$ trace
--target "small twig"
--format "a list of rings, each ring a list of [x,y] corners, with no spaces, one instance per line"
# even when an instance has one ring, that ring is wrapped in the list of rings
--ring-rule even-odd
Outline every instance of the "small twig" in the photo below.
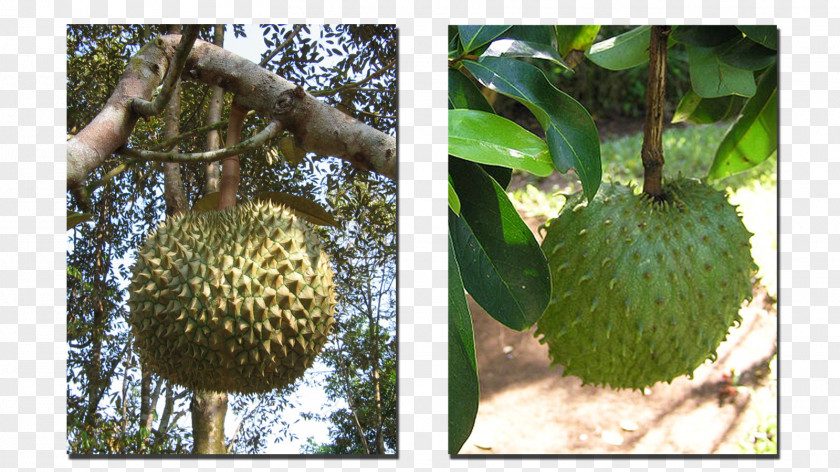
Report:
[[[265,67],[271,59],[275,56],[282,50],[286,48],[298,34],[302,30],[303,25],[295,25],[292,31],[285,41],[272,51],[264,58],[259,62],[260,67]]]
[[[358,113],[364,114],[370,116],[386,119],[396,119],[396,117],[395,116],[387,115],[383,115],[372,112],[368,112],[363,110],[354,110]]]
[[[662,168],[664,164],[664,159],[662,147],[662,135],[665,95],[668,36],[671,28],[667,26],[652,26],[650,33],[649,68],[646,103],[646,113],[642,151],[641,155],[644,168],[644,192],[658,199],[662,197]]]
[[[131,109],[142,116],[151,116],[159,114],[170,100],[185,64],[188,56],[199,33],[199,29],[197,25],[191,25],[184,28],[185,31],[175,52],[172,61],[165,77],[161,91],[153,101],[149,101],[139,98],[132,99],[131,105]]]
[[[238,437],[238,435],[245,421],[256,413],[257,410],[262,406],[263,402],[263,398],[261,396],[257,405],[249,412],[244,415],[240,420],[233,434],[231,439],[226,447],[227,453],[231,453],[232,448]]]
[[[357,82],[346,84],[336,88],[310,92],[311,95],[318,96],[331,95],[340,91],[346,90],[360,86],[382,75],[396,64],[396,59],[394,59],[374,73],[364,79]]]
[[[149,161],[166,162],[197,163],[204,163],[218,161],[228,157],[236,155],[261,147],[265,142],[279,134],[282,129],[282,125],[278,121],[273,121],[256,135],[233,146],[228,147],[215,151],[192,153],[182,153],[160,152],[122,147],[117,149],[116,153],[122,155]]]

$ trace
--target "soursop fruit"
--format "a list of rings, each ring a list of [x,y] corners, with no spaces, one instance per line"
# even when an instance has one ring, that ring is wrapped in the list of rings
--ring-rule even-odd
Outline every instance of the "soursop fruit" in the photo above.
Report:
[[[141,360],[163,378],[192,389],[247,393],[264,392],[290,384],[308,368],[321,350],[334,323],[335,296],[330,265],[315,232],[286,208],[268,202],[256,203],[250,202],[224,210],[186,213],[163,222],[140,248],[129,289],[130,321]]]
[[[550,221],[542,248],[548,259],[553,281],[552,298],[538,324],[537,335],[542,343],[547,343],[552,363],[564,366],[564,375],[576,375],[586,384],[639,389],[683,375],[692,376],[695,369],[707,359],[716,360],[716,348],[726,338],[729,328],[742,320],[738,313],[743,300],[751,298],[751,274],[755,267],[750,250],[750,233],[724,194],[696,181],[682,179],[665,184],[663,201],[655,201],[649,196],[625,185],[604,183],[592,201],[587,203],[581,194],[571,196],[556,219]]]

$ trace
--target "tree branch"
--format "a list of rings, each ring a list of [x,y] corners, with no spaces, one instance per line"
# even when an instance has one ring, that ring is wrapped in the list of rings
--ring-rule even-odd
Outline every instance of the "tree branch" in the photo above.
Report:
[[[167,162],[163,164],[164,186],[164,195],[167,215],[174,215],[185,212],[189,209],[186,193],[181,175],[179,163]],[[180,101],[180,82],[176,81],[172,89],[172,96],[165,108],[164,123],[164,139],[168,140],[179,136],[181,110]],[[181,28],[177,25],[171,25],[169,33],[178,32]],[[177,146],[169,152],[178,152]],[[178,52],[176,52],[176,60],[186,61],[178,58]],[[179,48],[184,46],[183,38]],[[193,28],[197,35],[197,27]],[[191,33],[186,33],[185,38]],[[169,67],[171,73],[173,68]]]
[[[240,154],[260,147],[267,141],[281,132],[282,126],[276,121],[272,121],[267,127],[254,136],[233,146],[214,151],[194,153],[160,152],[121,147],[114,152],[123,155],[148,161],[167,162],[196,163],[205,162],[203,163],[218,161],[228,157]]]
[[[661,184],[664,159],[662,148],[662,133],[665,97],[667,54],[667,45],[670,26],[653,26],[650,31],[649,70],[647,89],[646,110],[642,151],[642,158],[644,169],[644,192],[656,198],[661,198],[662,194]]]
[[[218,209],[223,209],[235,206],[240,178],[240,165],[238,155],[233,155],[224,159],[222,163],[222,171]],[[235,147],[240,141],[242,128],[248,109],[239,106],[234,102],[231,108],[229,123],[226,139],[228,144]]]
[[[295,25],[292,31],[285,41],[272,51],[264,58],[261,61],[259,65],[261,67],[265,67],[271,59],[275,56],[282,50],[286,48],[291,42],[299,33],[304,25]]]
[[[159,114],[169,102],[174,93],[176,93],[177,85],[182,71],[186,63],[187,58],[198,36],[199,28],[196,24],[184,27],[184,34],[176,49],[171,63],[169,67],[160,92],[152,102],[139,97],[132,100],[130,106],[132,110],[142,116],[151,116]]]
[[[208,126],[220,123],[224,94],[224,88],[217,86],[211,86],[211,96],[206,118]],[[205,171],[205,195],[214,192],[219,191],[220,167],[217,162],[212,162],[207,164]],[[214,129],[206,135],[206,151],[214,151],[220,149],[220,135],[218,129]],[[214,28],[213,44],[221,48],[224,42],[224,30],[225,28],[223,24],[216,24]]]
[[[312,92],[312,96],[320,96],[331,95],[337,92],[357,87],[362,85],[380,76],[396,64],[396,58],[374,73],[364,79],[357,82],[346,84],[335,88]]]

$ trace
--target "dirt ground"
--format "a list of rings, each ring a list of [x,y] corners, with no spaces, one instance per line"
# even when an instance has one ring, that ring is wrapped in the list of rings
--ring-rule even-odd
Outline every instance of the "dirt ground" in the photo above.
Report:
[[[719,359],[713,364],[707,363],[696,369],[693,381],[684,375],[669,384],[659,383],[644,392],[582,386],[578,377],[562,377],[562,367],[551,367],[546,347],[538,342],[532,331],[517,333],[498,323],[470,299],[469,304],[474,324],[481,397],[474,430],[459,453],[467,454],[736,454],[745,452],[738,445],[756,429],[763,415],[776,413],[776,385],[768,380],[768,364],[776,351],[777,331],[776,303],[758,285],[752,302],[741,309],[742,325],[731,330],[728,338],[718,349]],[[740,377],[736,386],[727,380],[733,369]],[[541,221],[525,218],[532,230]]]

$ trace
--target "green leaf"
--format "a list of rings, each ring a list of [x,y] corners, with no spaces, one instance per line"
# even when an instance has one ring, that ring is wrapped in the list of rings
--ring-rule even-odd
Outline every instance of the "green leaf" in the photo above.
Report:
[[[68,212],[67,219],[67,230],[71,229],[77,225],[94,219],[94,215],[89,213],[84,213]]]
[[[553,30],[553,26],[547,25],[513,25],[498,38],[507,38],[530,42],[539,43],[552,47],[556,52],[557,46],[557,41]]]
[[[281,137],[278,141],[278,148],[285,159],[294,167],[295,167],[302,161],[306,154],[306,151],[296,145],[294,137],[288,134]]]
[[[492,113],[495,111],[473,81],[461,72],[453,69],[449,69],[448,74],[448,88],[449,108],[465,108],[485,111]]]
[[[290,210],[297,216],[305,219],[311,223],[317,225],[339,227],[338,222],[322,207],[317,203],[307,198],[282,192],[264,192],[254,197],[254,200],[266,200],[286,206]]]
[[[521,218],[500,186],[488,175],[475,164],[452,157],[449,162],[449,170],[461,202],[461,216],[449,212],[449,229],[458,262],[466,289],[478,304],[484,308],[491,316],[506,326],[516,330],[526,329],[540,317],[548,302],[551,290],[550,275],[545,257],[533,235]]]
[[[220,192],[212,192],[205,195],[200,198],[193,204],[192,211],[206,211],[217,210],[219,205],[220,197]]]
[[[448,450],[450,454],[456,454],[470,435],[473,428],[479,401],[479,386],[475,352],[473,327],[468,306],[465,299],[464,288],[451,236],[448,239],[449,264],[448,277],[448,294],[449,316],[448,331],[449,335],[448,346],[448,370],[449,374],[448,401],[448,411],[449,433]],[[450,218],[457,218],[450,213]]]
[[[600,146],[597,129],[590,115],[583,106],[571,97],[553,86],[540,69],[520,61],[503,58],[487,57],[480,62],[464,61],[465,66],[484,86],[515,99],[527,107],[536,117],[545,131],[546,139],[555,167],[562,172],[566,172],[569,168],[574,168],[580,178],[583,189],[588,198],[592,198],[600,185],[601,177]]]
[[[600,25],[559,25],[554,27],[558,46],[558,52],[565,58],[572,50],[586,51],[592,44],[595,39],[600,28]]]
[[[448,198],[449,206],[455,214],[460,214],[460,201],[458,196],[454,189],[451,174],[448,177]]]
[[[723,62],[719,55],[719,49],[712,47],[701,47],[687,45],[686,49],[689,57],[689,73],[693,90],[700,96],[706,98],[712,98],[735,94],[740,96],[749,97],[753,96],[756,91],[755,79],[751,71],[735,67]]]
[[[463,50],[468,53],[481,46],[488,43],[499,36],[511,27],[509,25],[463,25],[458,26],[461,44],[463,45]]]
[[[554,167],[546,143],[541,139],[512,121],[494,114],[476,110],[461,109],[449,111],[449,154],[474,162],[518,169],[543,177],[552,174]]]
[[[463,52],[462,47],[460,41],[460,37],[457,26],[449,25],[448,28],[449,39],[448,54],[448,58],[453,58],[459,56]]]
[[[641,26],[627,32],[592,45],[585,53],[586,57],[597,65],[610,70],[625,70],[646,63],[649,59],[650,33],[651,26]]]
[[[482,59],[486,57],[507,57],[512,58],[523,57],[548,60],[568,70],[572,70],[564,61],[562,57],[550,45],[527,41],[512,39],[498,39],[493,41],[481,56]]]
[[[746,99],[735,95],[715,98],[703,98],[696,94],[693,90],[689,90],[680,101],[675,112],[671,122],[676,123],[686,121],[696,124],[709,124],[730,118],[736,115],[740,110]]]
[[[750,25],[746,26],[737,26],[738,29],[744,33],[747,37],[760,44],[772,50],[778,50],[778,28],[774,25]]]
[[[766,68],[777,60],[777,51],[765,47],[747,38],[740,38],[722,48],[720,55],[722,61],[732,66],[752,71],[756,71]]]
[[[481,169],[482,169],[499,184],[502,189],[507,189],[512,177],[512,168],[497,166],[486,164],[480,164]]]
[[[710,179],[722,178],[758,165],[777,151],[778,141],[778,88],[777,67],[773,66],[761,76],[756,93],[745,105],[740,117],[734,122],[723,139],[716,153],[715,158],[708,175]]]
[[[742,37],[740,32],[735,26],[721,25],[683,25],[678,27],[674,27],[670,36],[676,41],[682,43],[688,46],[703,47],[714,47],[728,42],[734,39]]]

